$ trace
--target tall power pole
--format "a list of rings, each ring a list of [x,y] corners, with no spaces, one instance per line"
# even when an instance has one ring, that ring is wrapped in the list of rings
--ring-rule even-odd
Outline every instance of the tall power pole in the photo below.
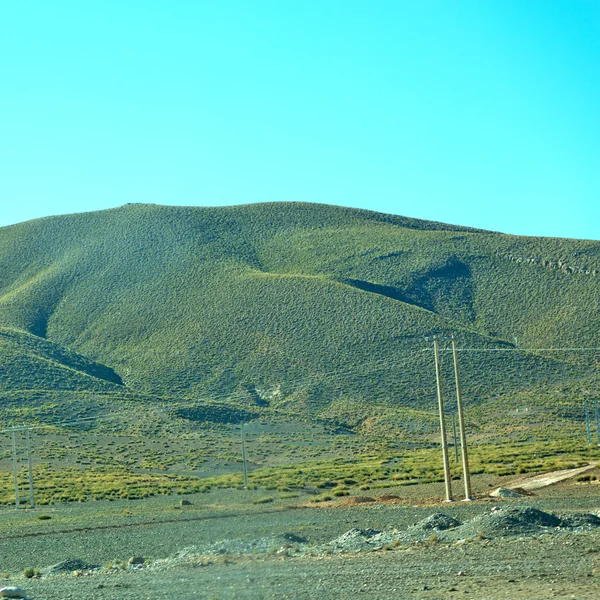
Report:
[[[457,348],[456,340],[453,337],[452,342],[457,399],[457,408],[461,446],[462,463],[465,494],[465,500],[472,500],[470,473],[464,421],[464,417],[462,403],[462,399]]]
[[[595,413],[596,435],[598,444],[600,445],[600,418],[598,401],[597,400],[594,402],[595,412]]]
[[[33,473],[32,468],[31,443],[30,438],[30,431],[33,427],[14,427],[0,432],[1,433],[11,432],[12,444],[12,454],[13,472],[15,495],[15,505],[17,509],[21,507],[18,474],[18,462],[17,441],[16,436],[17,432],[25,432],[25,436],[27,460],[29,492],[30,505],[32,509],[35,507],[34,500]]]
[[[242,422],[240,427],[241,433],[242,458],[243,462],[244,489],[248,489],[248,477],[247,462],[245,442],[244,422]]]
[[[444,411],[441,373],[439,353],[439,344],[437,337],[433,337],[436,374],[440,428],[444,471],[445,489],[445,501],[449,502],[453,501],[452,495],[450,470],[449,465],[448,452]]]
[[[455,453],[455,461],[458,465],[459,461],[459,455],[458,448],[457,433],[455,415],[453,412],[451,416],[452,418],[453,442]]]
[[[20,507],[19,492],[19,488],[17,472],[18,471],[17,464],[16,434],[15,430],[11,431],[12,441],[12,456],[14,481],[15,497],[15,506],[17,509]]]
[[[33,481],[32,464],[31,449],[30,438],[30,433],[29,429],[25,429],[26,441],[27,456],[28,472],[28,478],[29,488],[30,504],[31,508],[35,508],[34,497]]]

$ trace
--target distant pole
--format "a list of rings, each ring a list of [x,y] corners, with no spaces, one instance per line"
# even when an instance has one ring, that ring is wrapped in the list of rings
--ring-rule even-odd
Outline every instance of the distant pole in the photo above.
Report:
[[[453,502],[451,486],[451,480],[449,464],[444,411],[440,362],[439,353],[439,344],[436,336],[434,338],[434,348],[436,375],[437,385],[438,403],[440,423],[441,442],[443,459],[446,502]]]
[[[244,489],[247,489],[248,485],[248,476],[247,463],[246,452],[245,441],[244,424],[242,421],[241,426],[241,437],[242,453],[243,465],[244,485]]]
[[[28,468],[29,490],[30,500],[30,504],[31,508],[35,508],[34,499],[33,477],[32,468],[31,446],[30,441],[30,433],[28,429],[25,431],[26,435],[27,456]]]
[[[591,430],[590,425],[590,417],[588,403],[587,401],[584,401],[585,412],[586,428],[587,439],[588,445],[592,444]]]
[[[455,415],[456,414],[452,413],[452,420],[453,436],[455,455],[455,461],[458,465],[459,461],[458,445],[457,438],[457,433]]]
[[[465,500],[473,500],[471,489],[470,473],[464,420],[459,370],[458,356],[456,340],[453,337],[452,342],[456,386],[457,402],[457,411],[458,415],[461,444],[464,486],[465,492]]]
[[[15,498],[15,505],[17,509],[20,507],[19,494],[19,490],[17,472],[17,462],[16,439],[16,432],[12,431],[12,447],[13,469],[14,478]]]
[[[600,418],[598,401],[594,401],[595,411],[596,434],[598,444],[600,445]]]

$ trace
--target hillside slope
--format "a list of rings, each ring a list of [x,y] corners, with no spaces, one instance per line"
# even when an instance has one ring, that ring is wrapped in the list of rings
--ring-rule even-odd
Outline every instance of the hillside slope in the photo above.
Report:
[[[282,203],[219,208],[184,208],[137,204],[112,210],[40,219],[0,229],[0,326],[52,342],[115,370],[105,381],[164,396],[232,398],[245,402],[268,403],[313,413],[324,410],[333,402],[423,404],[434,392],[431,355],[424,336],[457,334],[463,346],[512,348],[516,336],[520,347],[600,346],[600,242],[512,236],[334,206]],[[580,383],[597,376],[597,358],[576,354],[508,352],[465,355],[465,388],[472,398],[483,398],[547,384]],[[14,347],[4,356],[13,372],[25,369]],[[52,376],[31,368],[28,377],[38,374],[38,386],[53,386]]]
[[[97,392],[115,392],[122,383],[120,377],[110,368],[68,350],[56,344],[28,333],[0,327],[0,356],[3,364],[0,370],[0,388],[4,393],[19,390],[31,392],[50,389],[56,391],[67,391],[85,390]]]

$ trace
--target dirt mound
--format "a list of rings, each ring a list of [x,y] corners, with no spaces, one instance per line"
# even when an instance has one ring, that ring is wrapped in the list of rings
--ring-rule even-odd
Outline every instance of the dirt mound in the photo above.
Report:
[[[44,570],[46,575],[55,575],[69,572],[87,570],[91,570],[99,568],[99,565],[92,565],[80,559],[72,558],[74,559],[68,559],[57,564],[51,566]]]
[[[388,494],[389,495],[382,495],[377,497],[376,500],[379,502],[398,502],[402,500],[400,496]]]
[[[463,523],[448,515],[441,513],[435,513],[419,522],[410,528],[414,530],[433,531],[443,531],[461,526]]]
[[[594,514],[584,513],[574,513],[566,515],[561,515],[561,527],[576,529],[583,529],[587,530],[600,527],[600,517]]]
[[[243,555],[246,554],[255,554],[270,553],[291,548],[299,548],[306,545],[307,539],[292,533],[284,533],[261,538],[249,538],[227,539],[205,545],[195,549],[196,554],[212,555],[235,554]]]
[[[298,544],[303,543],[307,543],[308,540],[304,537],[295,534],[290,532],[283,532],[279,537],[284,541],[290,543],[294,543]]]
[[[353,496],[351,497],[345,498],[340,501],[340,506],[351,506],[368,503],[375,503],[376,499],[368,496]]]
[[[335,552],[364,551],[371,551],[380,548],[383,544],[379,539],[381,532],[373,529],[361,529],[353,528],[330,542],[328,546]]]
[[[500,487],[489,494],[490,497],[497,498],[520,498],[524,495],[516,490],[512,490],[504,487]]]
[[[500,487],[489,494],[490,497],[497,498],[518,498],[535,495],[529,491],[519,487],[508,488]]]
[[[440,513],[435,513],[411,526],[405,531],[399,534],[399,539],[405,542],[423,541],[427,540],[433,536],[440,539],[446,539],[449,532],[463,525],[460,521],[446,514]]]
[[[535,496],[535,494],[529,490],[525,489],[521,487],[512,487],[511,490],[518,493],[522,496]]]
[[[531,507],[519,508],[502,508],[494,507],[490,512],[477,516],[454,532],[464,538],[472,537],[476,535],[495,536],[507,536],[529,534],[536,530],[561,527],[561,519],[554,515]]]

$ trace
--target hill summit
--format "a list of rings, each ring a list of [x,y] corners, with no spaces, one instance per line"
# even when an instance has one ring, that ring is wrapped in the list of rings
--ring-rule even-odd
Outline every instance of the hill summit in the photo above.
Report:
[[[296,203],[271,203],[219,208],[170,207],[135,203],[116,209],[40,219],[0,229],[0,390],[127,390],[178,398],[205,397],[321,414],[352,405],[394,404],[418,408],[434,393],[431,354],[426,335],[456,336],[464,348],[520,350],[504,354],[465,354],[465,380],[471,397],[479,400],[548,383],[581,386],[590,375],[589,355],[526,351],[531,348],[600,346],[600,242],[514,236],[342,207]]]

